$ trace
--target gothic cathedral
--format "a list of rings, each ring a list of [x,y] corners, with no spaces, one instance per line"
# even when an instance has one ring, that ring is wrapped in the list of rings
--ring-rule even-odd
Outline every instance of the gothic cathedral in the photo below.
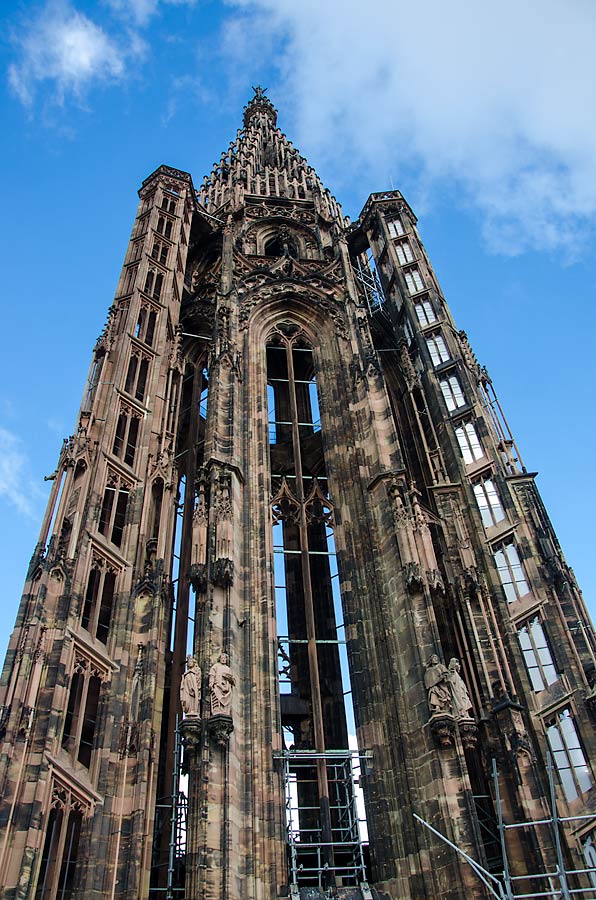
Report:
[[[579,590],[506,422],[488,373],[478,363],[463,331],[457,329],[418,234],[414,214],[399,191],[371,194],[357,222],[350,223],[311,167],[277,127],[277,111],[259,87],[244,111],[243,127],[197,191],[189,174],[162,165],[141,184],[139,207],[108,322],[97,343],[76,428],[62,449],[0,684],[0,878],[5,900],[317,900],[417,900],[596,896],[596,739],[596,639]]]

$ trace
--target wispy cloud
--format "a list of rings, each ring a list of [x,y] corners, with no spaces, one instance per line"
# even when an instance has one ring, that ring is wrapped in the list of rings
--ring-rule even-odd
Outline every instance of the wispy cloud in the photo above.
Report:
[[[596,6],[589,0],[526,0],[505,0],[498,4],[470,4],[469,0],[419,0],[378,0],[373,11],[358,0],[301,0],[227,0],[237,12],[224,37],[228,44],[252,45],[253,74],[257,70],[261,47],[276,43],[280,94],[292,103],[298,122],[298,135],[324,161],[337,160],[341,147],[347,181],[363,166],[385,186],[390,172],[397,183],[414,179],[424,187],[441,185],[459,203],[471,205],[482,219],[486,240],[498,251],[513,254],[532,248],[570,251],[589,234],[596,218],[596,118],[591,114],[596,105]]]
[[[158,12],[160,6],[168,5],[175,6],[195,6],[198,0],[107,0],[109,6],[124,18],[132,20],[140,27],[145,27]]]
[[[126,59],[128,55],[141,52],[138,41],[129,39],[125,47],[118,43],[101,27],[68,3],[58,1],[49,3],[15,27],[12,40],[17,50],[17,60],[9,66],[8,77],[11,88],[24,105],[31,106],[40,88],[45,86],[54,102],[63,103],[67,95],[81,100],[91,86],[123,80],[126,70]]]
[[[0,427],[0,497],[9,502],[21,515],[33,520],[37,520],[43,494],[28,470],[28,460],[21,441],[17,436],[8,430]]]

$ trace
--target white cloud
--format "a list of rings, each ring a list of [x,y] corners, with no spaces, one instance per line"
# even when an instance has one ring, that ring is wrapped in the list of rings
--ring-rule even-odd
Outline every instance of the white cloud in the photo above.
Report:
[[[140,27],[145,27],[158,11],[160,5],[185,6],[194,6],[197,0],[107,0],[109,6],[125,18],[131,19]]]
[[[38,506],[42,493],[35,483],[28,471],[28,461],[21,442],[18,437],[6,429],[0,427],[0,498],[6,499],[21,515],[37,521],[39,513]]]
[[[100,27],[66,2],[50,2],[35,16],[22,24],[20,32],[15,34],[14,41],[18,49],[18,60],[9,67],[8,76],[12,89],[24,105],[31,106],[40,85],[45,83],[50,86],[54,99],[61,103],[68,94],[80,98],[92,84],[121,80],[124,76],[126,52]],[[133,46],[133,52],[139,48]]]
[[[472,205],[483,218],[486,238],[498,249],[512,254],[530,248],[571,250],[596,218],[596,53],[596,7],[591,0],[533,0],[480,4],[464,0],[419,0],[379,0],[371,9],[357,0],[300,0],[228,0],[237,17],[225,34],[229,44],[235,28],[254,49],[252,59],[260,59],[259,47],[270,45],[272,35],[278,44],[279,93],[295,107],[299,137],[327,163],[341,155],[348,182],[357,166],[364,166],[387,187],[390,173],[397,185],[415,172],[421,186],[447,186],[452,196]]]

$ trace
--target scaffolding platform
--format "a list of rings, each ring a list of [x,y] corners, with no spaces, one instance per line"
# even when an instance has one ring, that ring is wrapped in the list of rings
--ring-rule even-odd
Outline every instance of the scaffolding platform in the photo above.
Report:
[[[365,821],[358,811],[361,769],[364,762],[370,760],[370,754],[349,750],[331,750],[323,752],[291,749],[282,752],[286,800],[286,824],[290,879],[290,895],[293,900],[305,900],[326,897],[344,898],[348,900],[367,900],[373,896],[368,888],[365,859],[367,844],[362,835],[361,824]],[[317,771],[320,766],[324,767],[329,788],[329,806],[331,821],[331,839],[325,839],[319,812],[319,799],[317,795],[318,777]]]

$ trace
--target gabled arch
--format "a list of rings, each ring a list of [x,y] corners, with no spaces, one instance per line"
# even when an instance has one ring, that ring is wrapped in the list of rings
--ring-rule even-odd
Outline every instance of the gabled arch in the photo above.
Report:
[[[296,250],[295,259],[323,259],[323,250],[320,238],[313,229],[288,217],[281,217],[251,223],[245,230],[241,238],[241,245],[245,253],[249,255],[267,256],[266,247],[272,241],[279,240],[282,248],[285,241],[288,245],[293,245]],[[283,255],[283,251],[276,255]]]

